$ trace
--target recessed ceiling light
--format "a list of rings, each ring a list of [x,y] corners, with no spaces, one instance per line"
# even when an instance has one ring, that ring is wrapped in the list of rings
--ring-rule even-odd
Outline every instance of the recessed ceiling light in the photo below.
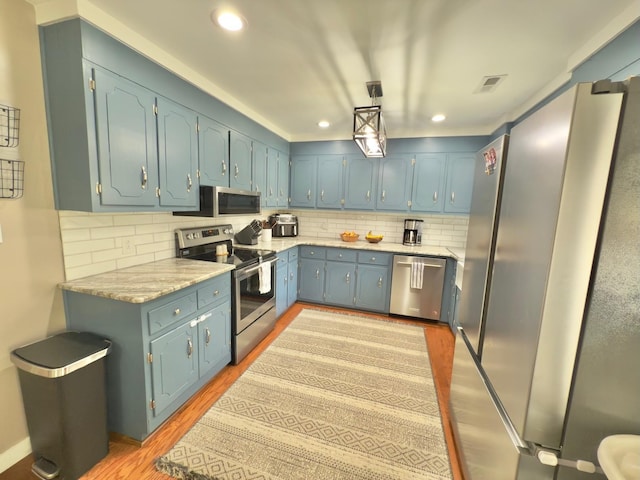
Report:
[[[326,121],[327,120],[323,120],[318,122],[318,126],[321,128],[328,128],[330,126],[330,122]]]
[[[213,21],[222,28],[229,31],[238,31],[243,29],[247,22],[243,17],[233,12],[225,10],[214,10],[211,15]]]
[[[431,120],[434,122],[440,122],[446,119],[445,115],[441,114],[437,114],[433,116]]]

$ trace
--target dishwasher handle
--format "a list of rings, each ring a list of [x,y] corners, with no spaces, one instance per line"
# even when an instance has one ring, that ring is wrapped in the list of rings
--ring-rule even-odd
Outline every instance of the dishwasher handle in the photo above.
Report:
[[[411,266],[415,263],[420,264],[424,267],[431,268],[443,268],[443,265],[439,264],[433,264],[417,262],[410,262],[396,261],[396,265]]]

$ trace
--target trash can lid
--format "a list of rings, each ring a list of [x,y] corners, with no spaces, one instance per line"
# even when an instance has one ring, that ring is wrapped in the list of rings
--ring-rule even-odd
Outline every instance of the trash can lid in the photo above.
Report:
[[[41,376],[52,378],[60,377],[69,374],[102,358],[109,353],[111,346],[110,341],[91,333],[70,331],[58,334],[40,341],[15,349],[11,354],[11,360],[19,369]]]

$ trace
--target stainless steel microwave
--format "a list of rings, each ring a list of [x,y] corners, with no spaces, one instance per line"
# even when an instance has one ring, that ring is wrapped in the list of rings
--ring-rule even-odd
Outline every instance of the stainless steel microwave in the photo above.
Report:
[[[256,215],[261,213],[261,204],[260,193],[251,191],[242,190],[226,187],[214,186],[200,186],[200,209],[196,211],[173,212],[174,215],[187,216],[217,217],[234,215]]]

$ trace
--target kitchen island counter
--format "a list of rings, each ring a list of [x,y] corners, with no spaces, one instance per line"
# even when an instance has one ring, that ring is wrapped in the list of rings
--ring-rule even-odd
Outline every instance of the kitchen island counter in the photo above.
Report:
[[[211,262],[175,258],[171,258],[94,275],[58,284],[61,289],[132,303],[144,303],[235,269],[233,265]]]

